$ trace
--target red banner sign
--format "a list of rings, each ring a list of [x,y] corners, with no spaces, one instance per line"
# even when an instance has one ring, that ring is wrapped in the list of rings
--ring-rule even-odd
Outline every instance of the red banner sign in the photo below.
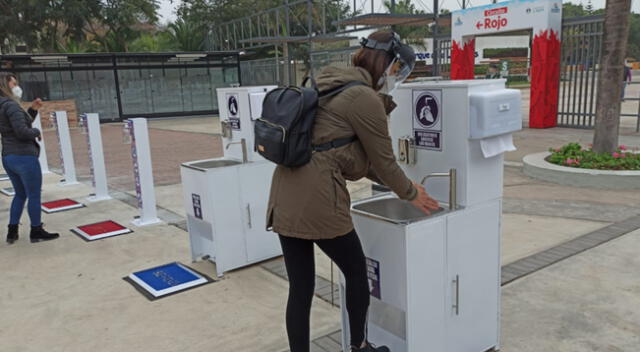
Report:
[[[506,14],[508,11],[508,7],[500,7],[502,8],[498,8],[484,11],[484,17],[491,16]]]

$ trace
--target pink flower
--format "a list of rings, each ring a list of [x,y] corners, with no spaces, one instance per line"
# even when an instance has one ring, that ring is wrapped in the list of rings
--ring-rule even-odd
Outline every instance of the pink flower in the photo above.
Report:
[[[570,158],[569,157],[566,161],[567,164],[569,165],[573,165],[575,161],[574,159]]]
[[[620,158],[621,156],[621,154],[617,152],[613,152],[612,155],[614,158]]]
[[[629,149],[624,145],[620,145],[619,148],[620,150],[624,150],[622,151]]]

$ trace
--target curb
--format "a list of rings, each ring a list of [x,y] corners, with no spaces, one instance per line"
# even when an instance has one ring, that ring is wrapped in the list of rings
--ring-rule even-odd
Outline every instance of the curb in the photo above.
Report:
[[[622,171],[600,170],[575,168],[562,166],[550,163],[544,159],[550,155],[549,151],[527,155],[523,159],[524,166],[523,170],[525,175],[534,178],[559,184],[580,187],[585,187],[603,189],[640,189],[640,171]]]

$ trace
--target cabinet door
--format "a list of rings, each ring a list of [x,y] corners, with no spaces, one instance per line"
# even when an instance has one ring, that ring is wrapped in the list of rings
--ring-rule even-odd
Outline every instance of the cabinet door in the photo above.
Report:
[[[277,235],[272,232],[266,231],[266,215],[272,176],[274,168],[274,164],[267,162],[258,162],[240,168],[240,181],[242,197],[242,208],[245,230],[245,237],[247,252],[247,262],[254,262],[270,258],[281,254],[281,248]]]
[[[407,237],[407,279],[408,325],[409,329],[407,338],[409,347],[407,351],[446,351],[446,327],[443,323],[448,316],[449,310],[445,309],[446,255],[446,243],[445,239],[446,223],[444,216],[431,221],[414,224],[409,227]]]
[[[500,266],[499,258],[500,240],[500,219],[501,213],[500,200],[465,209],[449,217],[447,227],[448,282],[447,297],[448,320],[447,324],[448,352],[482,352],[497,345],[498,341],[499,318]]]
[[[239,183],[239,167],[224,167],[211,171],[211,175],[206,187],[210,187],[212,197],[213,213],[214,239],[213,245],[215,249],[216,257],[216,268],[219,274],[244,266],[247,262],[245,235],[243,224],[244,219],[242,215],[243,203],[241,199],[241,187]]]

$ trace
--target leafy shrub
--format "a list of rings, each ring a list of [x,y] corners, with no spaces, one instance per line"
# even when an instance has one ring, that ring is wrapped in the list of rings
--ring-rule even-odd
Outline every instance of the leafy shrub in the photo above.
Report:
[[[474,68],[474,74],[480,75],[481,74],[483,75],[487,73],[489,65],[476,65]]]
[[[519,75],[517,76],[510,76],[507,78],[507,82],[509,83],[524,82],[528,82],[528,77],[525,75]]]
[[[556,149],[550,147],[551,154],[546,161],[559,165],[579,168],[609,170],[640,170],[640,153],[633,153],[624,145],[619,146],[615,152],[611,153],[597,153],[590,149],[584,149],[579,143],[570,143]]]

